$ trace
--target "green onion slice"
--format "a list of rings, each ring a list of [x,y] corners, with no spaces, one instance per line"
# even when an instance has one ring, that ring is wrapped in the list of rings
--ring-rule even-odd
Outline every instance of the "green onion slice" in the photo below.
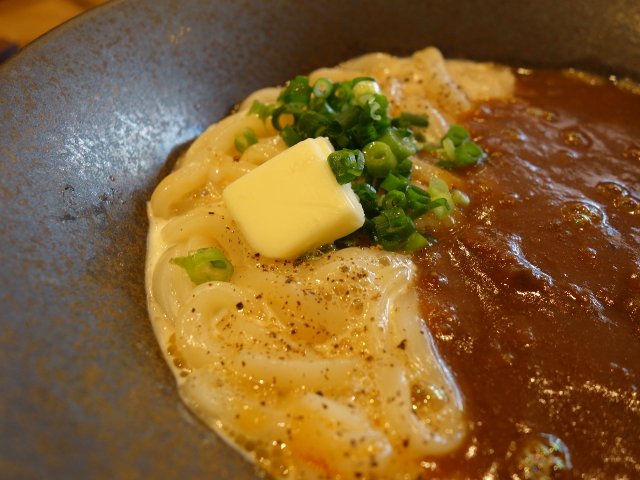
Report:
[[[405,252],[412,252],[420,249],[431,244],[424,236],[417,232],[413,232],[409,237],[405,243],[403,244],[402,249]]]
[[[407,158],[398,163],[398,164],[396,168],[396,172],[401,175],[404,176],[408,177],[411,173],[413,169],[413,162],[409,159]]]
[[[486,157],[486,153],[475,143],[468,140],[464,140],[460,145],[456,147],[455,151],[455,155],[457,159],[461,164],[466,165],[471,165],[475,164]]]
[[[290,103],[298,103],[308,105],[310,100],[310,96],[312,89],[309,84],[309,79],[304,76],[297,76],[296,79],[291,81],[281,95],[285,104]]]
[[[469,132],[463,127],[459,125],[451,125],[447,133],[444,138],[450,139],[455,147],[461,145],[463,141],[467,140],[469,137]]]
[[[333,88],[333,84],[329,79],[325,78],[320,78],[313,84],[313,93],[316,98],[326,99],[332,92]]]
[[[307,138],[316,138],[316,133],[320,128],[329,124],[329,120],[323,115],[314,111],[306,110],[300,117],[297,127],[298,131]]]
[[[382,120],[382,114],[385,113],[382,109],[381,105],[375,101],[373,95],[369,100],[363,104],[363,108],[362,112],[360,116],[360,123],[363,124],[373,123]]]
[[[362,110],[360,106],[352,106],[336,116],[334,120],[329,126],[326,133],[330,136],[338,137],[357,125],[360,114]]]
[[[352,87],[350,82],[339,82],[334,85],[334,89],[333,93],[336,98],[343,101],[347,101],[352,95]]]
[[[430,200],[430,196],[428,192],[421,188],[416,186],[410,186],[406,192],[406,196],[408,201],[408,207],[414,209],[419,208],[427,204]]]
[[[215,281],[229,281],[234,271],[234,268],[221,249],[214,247],[210,247],[189,252],[189,256],[171,258],[170,263],[184,268],[189,276],[192,282],[198,285],[206,282]]]
[[[470,200],[468,196],[466,194],[459,190],[455,189],[453,189],[451,193],[452,199],[453,201],[456,205],[467,206],[470,204]]]
[[[409,187],[409,181],[405,178],[400,176],[393,172],[390,172],[385,178],[380,186],[387,191],[398,190],[404,193]]]
[[[401,161],[414,154],[417,152],[417,146],[411,141],[409,136],[404,136],[404,132],[402,132],[398,129],[394,127],[388,127],[378,140],[387,144],[392,150],[398,161]]]
[[[388,251],[393,252],[397,251],[400,245],[400,241],[395,238],[381,238],[378,240],[378,244],[382,246],[384,250]]]
[[[272,122],[273,126],[276,130],[281,131],[284,127],[280,125],[280,115],[287,113],[292,114],[297,121],[304,112],[304,104],[287,103],[275,109],[272,113]]]
[[[280,135],[283,140],[288,147],[292,147],[304,139],[298,134],[298,133],[291,125],[287,125],[280,133]]]
[[[375,82],[375,79],[372,77],[357,77],[352,80],[351,79],[351,83],[352,87],[363,81],[368,81]]]
[[[363,172],[365,160],[361,150],[352,150],[344,149],[331,153],[328,157],[328,162],[339,184],[343,185],[351,182]]]
[[[381,94],[381,90],[378,84],[374,80],[364,79],[354,79],[358,81],[353,81],[353,96],[356,104],[363,106],[370,99],[376,94]]]
[[[368,124],[364,125],[360,124],[355,127],[355,134],[358,142],[361,144],[365,145],[365,146],[378,138],[378,132],[373,124]]]
[[[444,151],[445,155],[449,161],[454,163],[454,165],[457,158],[454,142],[449,138],[445,137],[442,142],[444,149]]]
[[[403,192],[396,190],[391,190],[382,198],[381,203],[381,207],[386,210],[396,207],[405,208],[407,204],[407,196]]]
[[[398,207],[383,210],[380,215],[372,219],[375,227],[376,234],[378,241],[383,240],[399,242],[407,240],[412,233],[416,231],[415,225],[410,217],[405,214],[402,208]]]
[[[445,200],[445,205],[434,207],[434,213],[438,219],[442,219],[449,215],[450,212],[454,205],[447,183],[443,180],[439,178],[432,178],[429,183],[428,189],[427,190],[433,200]]]
[[[420,127],[429,127],[429,120],[427,116],[402,112],[398,118],[394,120],[394,126],[401,127],[413,126]]]
[[[366,217],[373,217],[379,215],[378,195],[374,187],[367,183],[359,182],[357,183],[352,183],[352,188],[358,197],[365,213]]]
[[[344,237],[337,239],[334,243],[337,248],[341,249],[346,248],[358,246],[357,245],[355,232],[352,233]]]
[[[375,178],[385,178],[393,170],[397,167],[398,162],[390,147],[385,143],[378,141],[374,141],[367,144],[362,151],[365,159],[365,166],[367,174]]]
[[[266,105],[258,100],[254,100],[254,101],[248,113],[249,114],[257,114],[263,122],[271,115],[275,109],[275,104]]]
[[[244,153],[248,147],[259,142],[255,132],[252,128],[248,127],[243,129],[242,133],[237,133],[235,139],[234,144],[239,153]]]
[[[410,218],[414,220],[418,218],[423,215],[429,211],[439,209],[443,209],[448,213],[451,208],[445,198],[439,198],[432,201],[413,210],[409,214]],[[444,216],[438,218],[444,218],[445,214]]]

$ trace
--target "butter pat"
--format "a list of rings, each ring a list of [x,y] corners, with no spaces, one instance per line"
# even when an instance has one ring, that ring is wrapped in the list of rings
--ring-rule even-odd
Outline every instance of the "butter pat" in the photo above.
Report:
[[[364,224],[365,216],[357,196],[353,191],[350,184],[339,185],[327,161],[327,156],[335,150],[327,138],[306,139],[279,154],[229,185],[224,191],[222,197],[231,215],[253,250],[268,257],[284,259],[294,258],[310,249],[332,242],[355,231]]]

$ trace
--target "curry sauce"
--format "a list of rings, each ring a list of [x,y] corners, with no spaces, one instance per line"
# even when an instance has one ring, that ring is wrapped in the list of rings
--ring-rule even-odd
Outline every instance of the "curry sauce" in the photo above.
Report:
[[[416,255],[421,274],[419,285],[423,313],[437,346],[462,392],[471,430],[465,447],[433,467],[433,476],[447,478],[542,478],[526,460],[533,455],[556,463],[548,469],[552,478],[640,478],[640,243],[640,96],[618,88],[614,82],[581,77],[577,74],[520,71],[515,102],[488,102],[469,115],[465,123],[475,140],[489,153],[489,160],[460,174],[472,202],[466,213],[464,224],[429,250]]]

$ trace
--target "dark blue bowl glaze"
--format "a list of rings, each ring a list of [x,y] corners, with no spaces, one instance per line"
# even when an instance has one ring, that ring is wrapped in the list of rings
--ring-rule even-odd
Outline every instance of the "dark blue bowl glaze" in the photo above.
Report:
[[[518,66],[586,68],[597,73],[640,76],[640,5],[636,0],[507,2],[498,0],[420,1],[290,1],[116,0],[70,21],[23,49],[0,66],[0,425],[0,476],[4,479],[257,479],[255,469],[189,414],[181,404],[147,319],[144,284],[144,263],[147,231],[146,202],[182,146],[223,116],[251,91],[374,50],[404,55],[428,45],[439,46],[445,55],[503,62]]]

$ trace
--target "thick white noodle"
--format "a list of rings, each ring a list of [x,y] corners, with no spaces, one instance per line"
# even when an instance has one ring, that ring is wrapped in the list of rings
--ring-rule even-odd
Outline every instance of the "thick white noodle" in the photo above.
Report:
[[[416,478],[423,470],[422,463],[434,461],[459,447],[467,431],[461,395],[436,352],[429,331],[421,317],[413,287],[417,269],[409,256],[372,249],[348,248],[313,261],[295,262],[264,258],[254,253],[239,233],[220,196],[227,185],[287,148],[272,127],[247,112],[255,99],[273,104],[281,89],[271,88],[255,92],[238,107],[237,113],[208,128],[178,161],[175,170],[160,183],[149,202],[150,233],[147,266],[147,287],[150,315],[168,362],[176,377],[183,400],[199,417],[250,458],[278,477],[300,480]],[[456,117],[478,99],[510,97],[513,90],[513,75],[496,65],[444,60],[438,50],[429,48],[403,60],[384,54],[370,54],[335,67],[311,73],[311,81],[324,76],[337,82],[360,76],[374,76],[390,99],[392,110],[428,114],[432,124],[424,131],[428,139],[439,139]],[[191,251],[210,246],[221,248],[236,269],[230,282],[211,282],[195,286],[182,268],[169,263],[169,259],[186,255]],[[437,175],[453,186],[456,178],[415,157],[414,177],[425,184]],[[260,141],[241,154],[234,148],[235,137],[246,128],[253,128]],[[427,388],[436,402],[417,398],[416,392]]]

